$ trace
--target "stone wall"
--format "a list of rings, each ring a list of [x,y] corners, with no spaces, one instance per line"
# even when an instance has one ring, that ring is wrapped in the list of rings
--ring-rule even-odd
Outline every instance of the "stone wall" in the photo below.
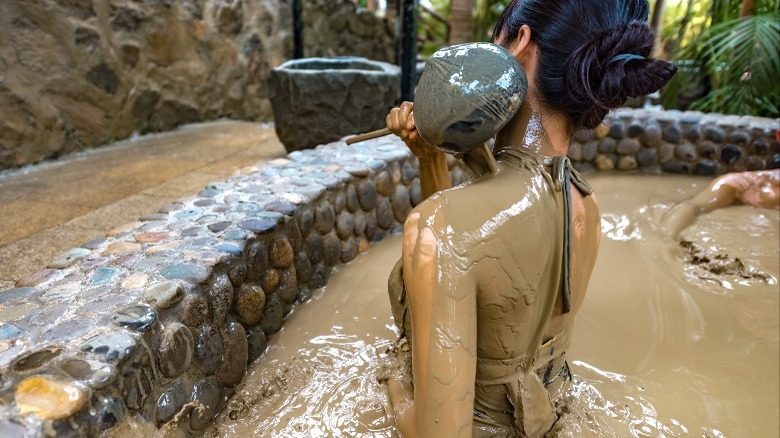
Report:
[[[46,269],[19,281],[16,287],[0,293],[0,437],[33,436],[46,429],[64,436],[96,436],[124,421],[129,415],[163,428],[180,428],[194,432],[205,428],[243,378],[248,363],[264,353],[267,337],[275,334],[294,305],[309,300],[313,289],[325,286],[333,266],[350,261],[388,233],[399,231],[407,214],[421,198],[417,162],[401,142],[391,136],[349,147],[339,143],[294,153],[223,182],[213,182],[195,196],[166,206],[162,210],[111,231],[108,235],[56,256]],[[455,183],[466,179],[462,169],[454,169]]]
[[[368,10],[356,7],[352,0],[304,0],[303,5],[304,37],[304,57],[354,56],[392,63],[396,63],[395,48],[395,34],[393,22],[385,19]]]
[[[165,131],[185,123],[225,118],[266,121],[273,118],[265,87],[268,72],[292,56],[292,31],[291,2],[287,0],[3,0],[0,4],[0,169],[16,167],[127,137],[134,132]],[[392,26],[368,11],[356,11],[351,0],[306,0],[305,5],[306,56],[351,55],[393,61]]]
[[[568,155],[580,170],[640,170],[646,172],[666,172],[702,175],[718,175],[726,172],[780,168],[780,139],[778,135],[780,120],[754,117],[727,116],[713,113],[621,109],[609,114],[605,121],[606,128],[576,133]]]

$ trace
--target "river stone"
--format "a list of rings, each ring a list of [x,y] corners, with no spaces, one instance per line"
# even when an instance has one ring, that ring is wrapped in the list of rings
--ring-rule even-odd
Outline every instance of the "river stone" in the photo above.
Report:
[[[725,134],[723,130],[718,127],[714,126],[709,126],[704,129],[704,138],[711,141],[715,143],[722,143],[725,138]]]
[[[202,372],[208,376],[214,373],[222,359],[223,347],[219,332],[213,325],[206,323],[201,326],[198,331],[197,341],[195,347],[195,362]]]
[[[377,225],[378,223],[379,227],[385,230],[389,229],[394,223],[394,216],[393,211],[391,207],[390,201],[386,198],[382,197],[378,201],[376,209]]]
[[[183,380],[177,379],[172,382],[163,388],[155,406],[155,413],[156,423],[158,427],[172,419],[184,406],[190,399],[190,392]]]
[[[411,201],[409,191],[406,186],[400,185],[394,187],[391,196],[391,201],[395,219],[399,222],[403,223],[411,210]]]
[[[658,159],[659,163],[664,164],[670,161],[674,157],[675,149],[675,145],[668,143],[663,142],[658,149]]]
[[[294,302],[297,294],[297,280],[295,267],[292,266],[282,271],[278,292],[283,304],[290,304]]]
[[[249,266],[247,275],[250,281],[256,281],[262,277],[268,266],[268,252],[265,245],[262,241],[258,240],[250,244],[247,254]]]
[[[353,260],[357,257],[358,251],[358,243],[357,239],[352,235],[349,239],[342,242],[341,255],[341,259],[340,257],[342,263],[347,263]]]
[[[573,138],[577,141],[581,143],[586,143],[593,140],[595,134],[593,130],[589,129],[582,129],[574,133]]]
[[[678,144],[682,139],[682,134],[680,130],[676,125],[670,124],[663,129],[662,135],[662,139],[668,142]]]
[[[279,268],[284,268],[293,264],[293,248],[287,239],[283,237],[278,237],[271,243],[270,254],[270,258],[274,267]]]
[[[60,365],[61,369],[74,379],[85,383],[94,389],[101,389],[106,387],[115,381],[117,374],[116,368],[112,365],[97,361],[91,360],[87,360],[76,358],[72,358],[65,361]]]
[[[123,254],[139,252],[142,249],[140,244],[128,242],[121,241],[109,244],[102,254],[106,256],[111,255]]]
[[[625,135],[625,131],[623,123],[617,120],[613,120],[609,127],[609,134],[612,138],[617,139],[622,139]],[[603,138],[602,141],[603,143]]]
[[[378,197],[375,185],[370,181],[366,180],[361,182],[357,189],[358,198],[360,206],[364,211],[368,211],[373,210],[376,206]]]
[[[686,174],[690,173],[691,169],[691,164],[687,162],[683,161],[676,160],[668,163],[663,166],[663,170],[667,172],[682,174]]]
[[[198,294],[187,294],[183,301],[179,315],[179,320],[184,324],[191,328],[193,328],[208,320],[210,314],[208,305],[204,299]]]
[[[338,264],[340,259],[341,247],[341,243],[337,236],[333,233],[325,235],[323,239],[324,243],[324,254],[323,258],[325,263],[331,266]]]
[[[127,329],[140,332],[148,332],[157,321],[157,312],[153,309],[146,306],[139,305],[137,306],[130,306],[115,312],[111,320],[116,324]]]
[[[661,128],[657,125],[650,125],[646,127],[642,136],[642,140],[645,145],[654,148],[661,146],[662,134]]]
[[[307,235],[311,230],[313,226],[314,222],[314,214],[310,208],[303,207],[299,214],[298,221],[300,231],[302,235]]]
[[[167,377],[176,377],[182,374],[189,366],[193,355],[194,347],[194,343],[191,331],[185,325],[178,323],[172,323],[167,325],[162,335],[159,353],[159,368],[163,375]]]
[[[604,171],[609,170],[613,170],[615,166],[614,161],[606,155],[600,154],[595,161],[595,165],[598,170]]]
[[[599,152],[606,154],[610,154],[616,151],[615,150],[617,145],[617,141],[613,138],[609,137],[605,137],[604,139],[600,140],[598,148]]]
[[[412,206],[417,206],[422,200],[421,186],[419,179],[415,179],[412,183],[410,189],[410,199]],[[584,153],[583,158],[584,160]]]
[[[198,382],[194,385],[191,400],[196,404],[195,408],[191,411],[189,420],[190,428],[197,431],[205,428],[210,424],[217,413],[220,402],[220,388],[216,381],[212,378],[206,378]]]
[[[354,227],[354,221],[352,215],[347,212],[342,212],[338,217],[336,225],[336,231],[340,239],[345,239],[352,234]]]
[[[721,161],[729,165],[734,163],[739,160],[743,152],[737,146],[733,145],[725,145],[721,150],[720,155]]]
[[[311,233],[306,240],[306,251],[310,260],[312,264],[316,264],[322,261],[324,253],[324,245],[321,236],[315,233]]]
[[[120,423],[126,418],[128,411],[124,401],[116,397],[110,397],[96,396],[97,402],[95,418],[98,435],[106,432]]]
[[[42,376],[33,376],[22,381],[17,388],[15,395],[16,407],[21,415],[33,414],[42,420],[56,420],[68,418],[83,408],[88,399],[83,390],[72,384],[61,382]]]
[[[266,234],[274,230],[277,226],[277,221],[273,219],[265,218],[257,218],[243,221],[239,226],[243,229],[250,231],[257,234]]]
[[[753,142],[752,147],[754,153],[760,155],[766,155],[769,151],[769,145],[764,141],[759,139]]]
[[[232,388],[240,383],[244,376],[248,360],[248,348],[246,332],[243,326],[239,323],[234,321],[228,323],[223,332],[224,347],[222,360],[215,373],[215,377],[218,383],[224,386]]]
[[[225,273],[214,274],[209,285],[209,290],[210,306],[212,313],[214,322],[220,324],[224,321],[231,307],[234,293],[232,283]]]
[[[179,279],[184,280],[189,280],[198,283],[204,282],[208,278],[208,273],[205,267],[200,265],[188,263],[178,263],[162,269],[161,275],[165,278],[171,280]]]
[[[288,216],[292,216],[295,212],[297,206],[293,203],[288,201],[279,200],[281,201],[275,201],[268,204],[264,207],[266,211],[271,211],[281,213]]]
[[[23,333],[19,328],[14,325],[10,324],[8,325],[0,326],[0,340],[11,340],[16,338]]]
[[[62,351],[62,348],[46,348],[43,349],[27,353],[16,358],[13,362],[10,368],[17,372],[22,373],[35,370],[48,363],[53,359],[59,356]]]
[[[292,248],[296,252],[301,249],[302,241],[302,237],[300,229],[296,219],[291,219],[288,225],[288,231],[286,234]]]
[[[324,287],[326,285],[331,271],[329,267],[323,264],[318,264],[313,267],[312,274],[311,278],[309,282],[309,286],[313,289]],[[267,330],[265,334],[269,334]]]
[[[236,307],[239,320],[242,323],[249,326],[255,325],[259,322],[265,303],[265,294],[260,286],[244,283],[238,290],[236,302]]]
[[[598,153],[598,141],[587,142],[583,147],[583,160],[589,162],[594,161]]]
[[[414,179],[418,177],[418,170],[414,165],[408,161],[404,161],[401,166],[401,179],[404,184],[410,184]]]
[[[299,283],[307,283],[311,276],[312,267],[311,266],[311,262],[304,251],[300,251],[295,259],[295,264],[296,276]]]
[[[657,149],[651,148],[642,148],[638,153],[636,157],[638,164],[644,167],[656,164],[657,160]]]
[[[776,169],[780,168],[780,154],[775,154],[768,160],[767,165],[767,169]]]
[[[135,355],[131,361],[121,368],[118,388],[123,397],[127,407],[133,410],[138,410],[143,406],[146,399],[152,392],[155,388],[156,374],[153,370],[150,356],[145,350],[143,354]]]
[[[684,134],[684,138],[690,142],[693,143],[697,143],[702,139],[702,135],[700,130],[696,127],[694,126],[689,128],[685,130]]]
[[[118,332],[110,332],[97,335],[87,341],[81,348],[82,351],[95,353],[104,357],[107,359],[116,363],[121,363],[130,357],[134,353],[136,346],[136,341],[134,337],[129,334]]]
[[[102,267],[97,269],[92,273],[89,283],[92,286],[102,285],[112,283],[116,280],[115,279],[120,273],[119,269],[113,268]]]
[[[617,167],[620,170],[632,170],[637,169],[638,165],[636,157],[632,155],[623,156],[619,157]]]
[[[633,155],[637,153],[641,148],[641,144],[637,140],[630,138],[623,138],[618,144],[616,150],[618,154],[623,155]]]
[[[260,325],[247,329],[248,357],[248,362],[250,363],[259,357],[260,357],[267,347],[267,338]]]
[[[637,138],[643,134],[644,130],[644,126],[640,123],[636,122],[632,122],[630,125],[629,123],[626,133],[629,138]]]
[[[350,184],[346,188],[346,206],[347,210],[353,213],[359,209],[359,202],[358,198],[357,191],[354,185]]]
[[[335,213],[332,205],[326,201],[322,201],[317,206],[315,214],[314,227],[315,225],[316,230],[323,234],[327,233],[333,228],[335,220]]]
[[[697,158],[697,154],[695,146],[689,143],[685,143],[677,146],[675,152],[675,156],[680,159],[688,161],[692,161]]]
[[[228,276],[230,280],[234,287],[239,287],[243,283],[246,278],[247,274],[247,267],[246,262],[244,257],[235,257],[230,257],[225,260],[224,261],[226,265],[227,269]]]
[[[745,166],[748,171],[765,170],[766,168],[766,162],[763,157],[755,156],[750,156],[745,164]]]
[[[41,336],[42,340],[50,342],[76,339],[84,335],[93,328],[94,322],[89,319],[81,317],[60,323],[46,329]]]
[[[284,316],[282,306],[277,294],[275,293],[267,295],[265,307],[260,321],[260,325],[267,336],[268,335],[278,332],[281,328]]]
[[[697,163],[694,171],[696,175],[707,176],[713,176],[717,174],[718,170],[718,165],[716,162],[707,160],[709,161],[701,161]]]
[[[378,174],[376,178],[376,189],[380,196],[389,196],[392,186],[391,179],[389,173],[385,171]]]
[[[48,268],[57,269],[64,269],[70,266],[80,259],[89,255],[92,251],[85,248],[72,248],[54,257],[47,266]]]
[[[343,190],[339,190],[333,195],[332,204],[333,205],[335,214],[338,215],[344,211],[346,206],[346,196]]]
[[[374,241],[377,236],[379,231],[376,214],[373,210],[372,212],[367,212],[365,216],[366,220],[365,233],[366,238],[370,241]]]
[[[275,269],[269,267],[264,274],[260,282],[263,289],[266,293],[271,293],[275,290],[279,283],[280,279],[279,272]]]
[[[711,159],[715,158],[717,151],[717,146],[709,141],[702,141],[698,147],[698,151],[700,156],[707,159]]]

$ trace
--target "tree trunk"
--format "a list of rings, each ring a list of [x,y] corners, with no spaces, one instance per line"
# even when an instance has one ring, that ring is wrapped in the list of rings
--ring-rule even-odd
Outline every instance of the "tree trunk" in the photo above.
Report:
[[[747,17],[752,15],[754,10],[755,2],[755,0],[744,0],[740,14],[740,17]]]
[[[655,37],[653,53],[658,55],[662,52],[661,43],[661,39],[663,28],[663,21],[665,9],[665,0],[656,0],[652,15],[651,24],[652,29],[655,31]]]
[[[450,31],[448,44],[451,45],[469,42],[470,32],[470,28],[473,4],[473,0],[452,0],[451,4],[450,17],[451,30]]]

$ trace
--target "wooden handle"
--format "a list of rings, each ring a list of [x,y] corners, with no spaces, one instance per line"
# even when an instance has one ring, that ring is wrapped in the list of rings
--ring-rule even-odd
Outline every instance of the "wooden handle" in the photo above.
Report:
[[[350,137],[345,140],[346,144],[349,145],[359,142],[384,136],[392,133],[388,127],[381,129],[357,135]]]

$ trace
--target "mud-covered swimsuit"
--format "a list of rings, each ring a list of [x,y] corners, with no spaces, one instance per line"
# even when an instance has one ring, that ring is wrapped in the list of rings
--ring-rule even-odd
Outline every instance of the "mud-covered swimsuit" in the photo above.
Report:
[[[473,436],[534,436],[542,434],[550,429],[558,418],[556,403],[564,391],[567,383],[571,378],[565,358],[565,351],[569,345],[570,331],[566,330],[550,339],[541,340],[530,361],[528,354],[498,359],[491,359],[478,356],[474,406]],[[570,269],[571,257],[571,201],[570,182],[586,196],[591,194],[591,189],[571,166],[566,157],[542,157],[524,148],[511,147],[499,150],[495,157],[507,171],[515,171],[522,175],[542,175],[546,181],[548,194],[561,193],[557,200],[550,200],[559,206],[561,228],[557,240],[563,244],[556,252],[560,265],[554,268],[553,276],[558,279],[558,287],[551,293],[539,290],[535,305],[551,307],[560,294],[563,310],[567,313],[571,306]],[[400,260],[389,278],[389,289],[394,318],[402,334],[411,334],[411,322],[408,314],[402,272],[402,264]]]

